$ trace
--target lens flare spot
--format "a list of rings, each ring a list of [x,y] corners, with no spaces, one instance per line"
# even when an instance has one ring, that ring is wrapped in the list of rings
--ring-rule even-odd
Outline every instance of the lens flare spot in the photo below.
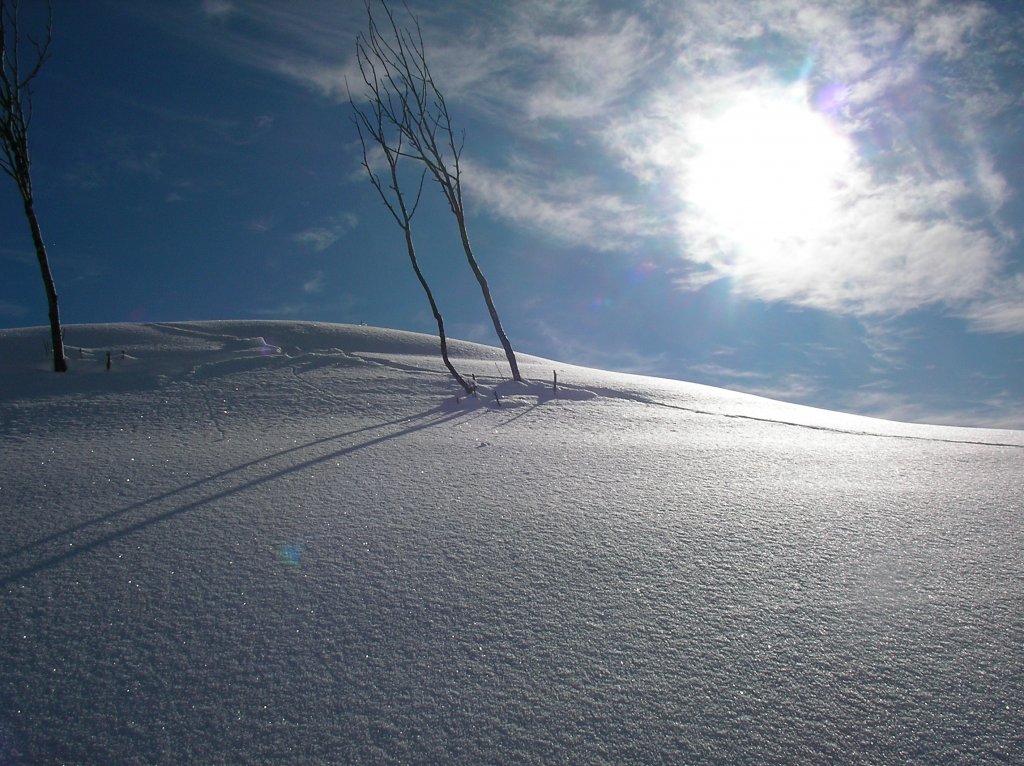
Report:
[[[846,86],[836,83],[832,83],[820,89],[814,96],[814,107],[819,112],[828,115],[835,115],[843,110],[846,106],[848,102],[848,90]]]
[[[628,275],[628,281],[634,285],[644,283],[656,270],[656,265],[650,260],[646,260],[638,264],[633,265],[629,270]]]
[[[281,562],[289,566],[297,567],[301,564],[302,556],[302,546],[297,544],[287,543],[280,546],[278,550],[278,555]]]

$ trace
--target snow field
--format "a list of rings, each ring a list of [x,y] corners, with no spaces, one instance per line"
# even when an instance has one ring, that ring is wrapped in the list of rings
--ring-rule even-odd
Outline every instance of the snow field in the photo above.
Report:
[[[460,364],[503,397],[454,401],[459,389],[444,374],[430,337],[362,327],[263,322],[205,322],[170,325],[72,327],[84,354],[65,379],[47,373],[38,330],[0,331],[2,359],[14,359],[0,384],[0,617],[0,762],[25,763],[825,763],[1009,763],[1022,757],[1021,704],[1024,699],[1024,555],[1020,432],[911,426],[812,410],[699,386],[523,360],[530,386],[502,382],[499,350],[456,343]],[[556,398],[545,385],[555,368],[563,389]]]

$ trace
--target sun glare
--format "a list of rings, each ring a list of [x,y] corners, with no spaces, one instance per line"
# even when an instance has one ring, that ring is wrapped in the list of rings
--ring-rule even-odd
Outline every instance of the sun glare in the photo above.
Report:
[[[746,93],[714,116],[696,121],[691,135],[695,151],[687,167],[685,192],[691,215],[698,217],[702,229],[717,241],[731,243],[736,256],[761,267],[785,268],[786,256],[819,237],[835,219],[839,193],[852,165],[851,143],[833,128],[827,117],[814,111],[800,89]]]

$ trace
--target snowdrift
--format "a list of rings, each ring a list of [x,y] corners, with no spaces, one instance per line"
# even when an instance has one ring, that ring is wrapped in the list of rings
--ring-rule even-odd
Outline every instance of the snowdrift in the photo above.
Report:
[[[1024,432],[908,425],[823,411],[692,384],[596,371],[524,355],[520,364],[530,383],[512,383],[500,349],[453,341],[453,358],[480,383],[480,397],[465,398],[443,369],[431,336],[357,326],[239,321],[67,327],[69,374],[49,373],[43,328],[0,331],[0,763],[903,763],[1006,763],[1020,758],[1024,670]]]

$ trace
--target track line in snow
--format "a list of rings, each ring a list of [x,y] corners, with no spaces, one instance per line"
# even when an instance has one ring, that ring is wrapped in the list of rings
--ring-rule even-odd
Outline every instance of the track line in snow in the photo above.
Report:
[[[902,434],[888,434],[879,432],[856,430],[820,425],[735,413],[716,412],[678,405],[637,396],[625,395],[605,390],[601,395],[634,401],[644,404],[683,411],[693,414],[766,423],[838,434],[918,441],[1020,449],[1024,449],[1024,445],[1002,442],[945,438]]]

